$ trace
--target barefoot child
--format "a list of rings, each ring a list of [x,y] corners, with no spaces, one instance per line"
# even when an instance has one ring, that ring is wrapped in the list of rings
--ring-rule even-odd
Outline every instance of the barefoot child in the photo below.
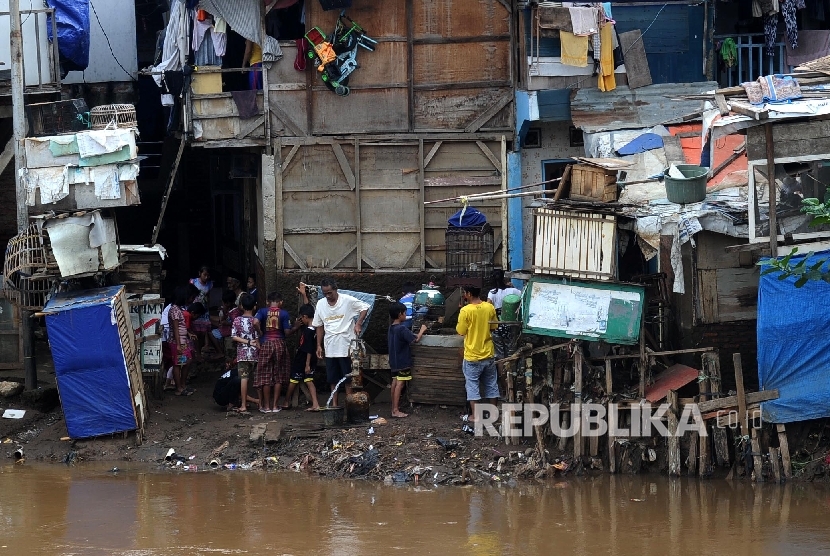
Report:
[[[240,297],[240,304],[243,314],[234,319],[232,327],[232,339],[237,345],[237,361],[240,384],[240,390],[241,406],[236,409],[238,413],[247,414],[247,398],[248,382],[256,372],[257,354],[259,345],[258,341],[257,322],[253,315],[255,305],[252,296],[244,292]]]
[[[392,304],[389,310],[390,317],[393,321],[388,330],[388,344],[389,362],[393,378],[392,387],[392,416],[400,418],[409,416],[399,410],[399,404],[404,382],[411,380],[412,359],[410,345],[420,340],[427,328],[426,325],[422,325],[417,335],[413,334],[409,327],[405,324],[407,308],[403,303],[397,302]]]
[[[302,329],[297,351],[291,366],[290,382],[286,396],[286,403],[289,403],[298,384],[303,383],[307,385],[313,406],[306,411],[316,411],[320,409],[313,379],[313,373],[317,363],[316,350],[316,329],[311,325],[314,315],[314,307],[308,303],[299,308],[299,317],[296,325],[292,330]]]
[[[192,359],[192,352],[188,344],[187,328],[185,323],[184,310],[188,302],[188,290],[184,287],[178,287],[175,292],[174,300],[168,312],[169,334],[167,343],[173,370],[173,377],[175,384],[175,396],[190,396],[194,391],[186,386],[188,365]]]

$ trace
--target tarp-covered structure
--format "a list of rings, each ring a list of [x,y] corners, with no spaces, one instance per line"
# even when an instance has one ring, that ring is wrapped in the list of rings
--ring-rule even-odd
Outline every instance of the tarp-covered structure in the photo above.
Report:
[[[136,354],[133,332],[128,316],[129,310],[122,285],[104,288],[59,294],[49,301],[44,309],[58,388],[68,433],[71,438],[84,438],[135,430],[140,440],[144,419],[144,403],[143,384]]]
[[[62,73],[62,78],[70,71],[85,71],[89,64],[90,42],[90,20],[89,15],[90,5],[89,0],[46,0],[49,7],[55,9],[55,20]],[[50,40],[54,41],[55,37],[51,37],[52,29],[51,21],[47,26]]]
[[[800,288],[795,288],[795,278],[779,279],[780,274],[776,272],[761,276],[759,287],[757,331],[758,369],[760,387],[765,390],[778,389],[779,399],[762,403],[762,417],[765,422],[784,423],[830,417],[830,342],[827,332],[830,327],[830,310],[820,301],[830,297],[830,284],[820,281],[810,281]],[[830,250],[809,255],[808,266],[830,257]],[[794,257],[791,262],[796,263],[802,259]],[[830,272],[828,265],[823,267]]]

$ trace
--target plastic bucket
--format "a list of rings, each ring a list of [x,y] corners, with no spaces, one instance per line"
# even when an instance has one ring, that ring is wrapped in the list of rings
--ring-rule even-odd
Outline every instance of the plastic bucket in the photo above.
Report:
[[[501,321],[514,322],[518,320],[518,314],[521,302],[521,296],[514,294],[508,294],[503,298],[501,310]]]
[[[703,201],[706,196],[706,191],[707,175],[710,168],[693,165],[678,164],[676,167],[684,177],[682,178],[673,178],[668,175],[668,168],[665,172],[665,183],[667,198],[670,202],[681,204],[697,203]]]

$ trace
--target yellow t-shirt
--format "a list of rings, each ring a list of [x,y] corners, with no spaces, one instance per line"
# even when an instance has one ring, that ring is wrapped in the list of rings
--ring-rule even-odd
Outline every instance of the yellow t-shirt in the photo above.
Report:
[[[470,361],[480,361],[494,357],[494,346],[491,333],[498,325],[489,323],[497,320],[495,309],[491,303],[483,302],[478,304],[468,304],[460,310],[456,331],[464,337],[464,359]]]
[[[252,66],[257,63],[262,63],[262,50],[259,44],[253,43],[252,45],[250,61],[249,64]]]

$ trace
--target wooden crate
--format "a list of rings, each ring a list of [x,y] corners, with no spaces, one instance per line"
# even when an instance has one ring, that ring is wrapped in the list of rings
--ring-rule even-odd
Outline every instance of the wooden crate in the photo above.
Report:
[[[570,181],[570,198],[577,200],[612,202],[617,200],[617,170],[609,170],[585,164],[573,165]]]
[[[617,236],[616,217],[611,215],[587,212],[579,212],[539,208],[534,211],[534,239],[533,272],[543,274],[602,280],[611,280],[617,278]]]
[[[412,403],[420,403],[463,406],[466,402],[465,380],[462,372],[463,352],[463,347],[424,346],[426,345],[412,345],[413,364],[412,371],[412,380],[408,383],[407,396]]]

